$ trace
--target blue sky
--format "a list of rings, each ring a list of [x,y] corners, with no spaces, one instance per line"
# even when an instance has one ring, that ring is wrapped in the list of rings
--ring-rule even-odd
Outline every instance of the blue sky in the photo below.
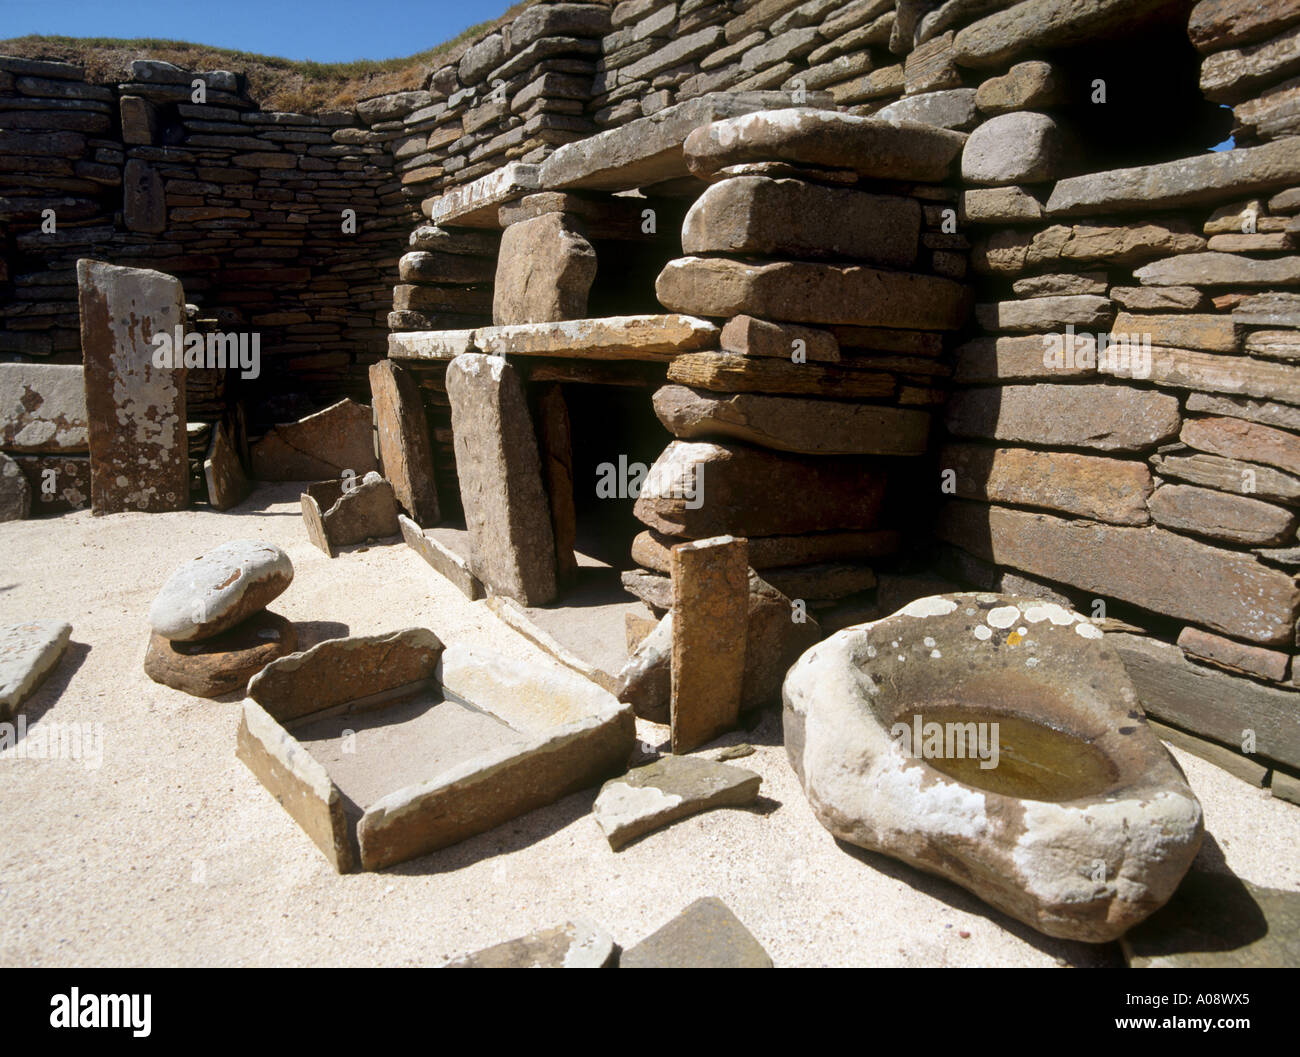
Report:
[[[297,59],[329,62],[399,57],[425,50],[455,36],[472,25],[498,17],[512,5],[511,0],[249,0],[0,0],[0,39],[30,34],[126,38],[149,37],[187,41]]]

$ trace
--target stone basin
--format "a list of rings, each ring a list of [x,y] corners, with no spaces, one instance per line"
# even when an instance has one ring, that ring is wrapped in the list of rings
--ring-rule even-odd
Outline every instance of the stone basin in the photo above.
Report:
[[[813,647],[791,668],[784,685],[786,749],[819,821],[841,840],[887,854],[958,883],[1013,917],[1049,935],[1095,942],[1112,941],[1167,902],[1198,852],[1203,833],[1202,811],[1177,764],[1149,727],[1123,663],[1089,619],[1050,602],[995,594],[961,593],[921,598],[885,619],[846,629]]]
[[[413,628],[388,634],[330,640],[273,662],[250,681],[238,735],[237,754],[340,872],[379,869],[441,849],[625,771],[636,740],[632,709],[577,674],[542,668],[460,646],[447,648],[427,629]]]

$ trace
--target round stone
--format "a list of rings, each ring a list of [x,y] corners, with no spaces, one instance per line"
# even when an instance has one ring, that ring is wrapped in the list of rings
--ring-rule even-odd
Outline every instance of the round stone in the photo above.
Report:
[[[165,583],[150,608],[149,619],[154,632],[172,641],[196,641],[210,638],[238,624],[251,614],[261,610],[284,591],[293,580],[293,567],[287,555],[273,544],[251,540],[237,540],[222,545],[180,566]]]
[[[152,634],[144,663],[144,671],[154,681],[198,697],[213,698],[244,689],[250,679],[272,661],[293,652],[298,645],[295,625],[282,616],[263,610],[210,640],[189,643],[172,641],[156,632]]]

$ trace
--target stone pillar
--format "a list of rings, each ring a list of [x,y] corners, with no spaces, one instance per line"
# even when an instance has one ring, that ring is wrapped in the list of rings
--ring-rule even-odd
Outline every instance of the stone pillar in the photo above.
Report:
[[[421,528],[436,526],[441,519],[434,473],[434,463],[428,428],[419,391],[412,376],[389,359],[371,365],[369,373],[378,438],[379,453],[384,475],[391,484],[399,504]]]
[[[446,385],[450,403],[460,492],[471,539],[473,571],[492,593],[506,595],[525,605],[541,605],[553,600],[557,592],[555,542],[535,434],[520,377],[504,358],[477,354],[458,355],[447,368]]]
[[[156,512],[185,509],[188,504],[189,476],[183,348],[174,348],[184,320],[184,298],[181,281],[158,271],[119,267],[83,258],[77,265],[90,456],[92,513],[99,514],[133,510]],[[154,337],[165,333],[171,340],[166,346],[155,346]]]
[[[671,554],[673,609],[671,685],[671,743],[674,754],[691,751],[734,727],[739,715],[744,676],[748,604],[748,541],[727,535],[676,545]]]

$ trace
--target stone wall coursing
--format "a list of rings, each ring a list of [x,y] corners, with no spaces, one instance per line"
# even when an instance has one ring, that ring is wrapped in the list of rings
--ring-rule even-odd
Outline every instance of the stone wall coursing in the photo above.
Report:
[[[395,172],[391,145],[394,131],[381,108],[361,104],[354,110],[312,114],[263,112],[245,95],[242,76],[222,70],[196,73],[149,60],[132,63],[130,81],[112,85],[88,85],[79,66],[0,57],[0,358],[77,362],[80,358],[74,262],[82,256],[165,271],[182,279],[188,297],[217,330],[260,334],[261,377],[235,382],[229,397],[244,402],[255,430],[346,396],[367,396],[366,368],[384,355],[392,286],[414,213]],[[194,79],[202,80],[207,100],[194,103]],[[355,224],[345,231],[345,210],[354,210]],[[52,208],[55,230],[42,226]]]
[[[1300,696],[1294,691],[1299,557],[1296,536],[1300,396],[1296,399],[1297,274],[1299,6],[1289,0],[1089,0],[833,0],[736,2],[628,0],[611,7],[597,46],[554,44],[583,51],[591,86],[541,75],[525,106],[565,91],[563,110],[609,129],[715,91],[780,90],[794,101],[856,114],[907,119],[968,133],[959,173],[926,205],[929,244],[955,269],[967,246],[978,305],[953,360],[954,386],[939,454],[947,504],[935,523],[943,572],[972,586],[1051,594],[1130,633],[1126,656],[1159,718],[1240,751],[1246,730],[1269,730],[1260,758],[1282,772],[1300,769]],[[472,223],[489,232],[507,223],[505,206],[554,189],[532,169],[558,146],[485,148],[500,132],[480,125],[474,147],[496,150],[497,165],[483,167],[430,148],[442,173],[426,185],[424,240],[465,220],[474,194],[488,194]],[[503,63],[509,32],[470,43],[474,60],[435,72],[428,87],[464,116],[481,104],[462,92],[461,74],[491,85],[489,62]],[[1113,356],[1112,335],[1151,338],[1151,370],[1138,376]],[[581,3],[532,20],[602,16]],[[957,229],[938,227],[943,199],[946,191],[957,208]],[[1208,149],[1231,133],[1237,149],[1211,154]],[[431,261],[419,281],[436,285],[439,265]],[[467,184],[491,170],[494,187]]]
[[[979,69],[971,131],[962,159],[961,225],[972,241],[971,270],[977,293],[976,329],[958,349],[940,461],[955,494],[937,521],[943,571],[980,588],[1052,593],[1085,613],[1104,615],[1123,642],[1122,651],[1153,716],[1240,751],[1259,739],[1255,758],[1290,774],[1300,768],[1300,695],[1296,695],[1300,479],[1287,453],[1300,450],[1300,297],[1293,293],[1300,282],[1300,139],[1295,138],[1293,37],[1300,26],[1300,6],[1213,0],[1183,6],[1185,33],[1199,52],[1200,89],[1211,102],[1233,103],[1235,148],[1126,169],[1096,172],[1077,118],[1081,85],[1052,47],[1071,38],[1063,20],[1050,35],[1051,13],[1066,7],[1043,0],[1020,4],[956,29],[955,58]]]

